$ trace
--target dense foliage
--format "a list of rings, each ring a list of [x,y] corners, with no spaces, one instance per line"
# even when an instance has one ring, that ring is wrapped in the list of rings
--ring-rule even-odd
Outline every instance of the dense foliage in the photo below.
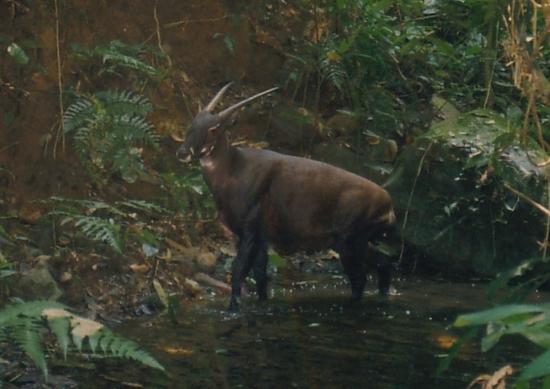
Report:
[[[26,303],[17,303],[9,305],[0,311],[0,342],[10,342],[20,347],[43,373],[47,381],[48,371],[46,357],[41,340],[44,336],[43,329],[48,329],[55,337],[64,357],[67,358],[67,353],[74,347],[78,352],[82,352],[84,345],[88,345],[92,355],[99,357],[124,358],[130,359],[156,369],[165,370],[153,357],[139,348],[137,344],[114,333],[100,323],[79,316],[67,311],[64,305],[49,301],[36,301]]]
[[[460,145],[470,158],[457,174],[469,175],[475,185],[468,186],[469,193],[459,199],[438,197],[428,205],[441,207],[441,237],[452,219],[465,228],[479,221],[482,213],[505,227],[503,215],[511,210],[507,200],[511,192],[517,202],[524,201],[548,219],[548,192],[535,198],[512,192],[504,185],[510,168],[503,163],[502,151],[521,148],[533,166],[541,170],[547,165],[550,135],[550,44],[550,3],[542,0],[329,0],[264,1],[260,20],[268,22],[276,11],[294,10],[304,20],[302,28],[291,30],[294,35],[276,45],[285,62],[277,77],[287,96],[294,104],[312,112],[317,130],[322,133],[321,122],[339,111],[351,112],[362,123],[336,140],[363,157],[372,145],[371,131],[403,147],[423,138],[429,146],[434,139],[476,138],[476,132],[491,133],[490,144],[467,139]],[[214,207],[196,168],[175,174],[173,156],[167,157],[158,151],[164,146],[156,110],[163,108],[165,96],[154,98],[157,91],[179,91],[191,117],[194,109],[185,88],[197,83],[166,55],[171,46],[162,44],[161,34],[169,30],[161,28],[155,8],[156,30],[144,43],[126,43],[117,38],[87,46],[80,42],[56,42],[58,59],[64,55],[74,77],[63,76],[60,62],[55,94],[59,98],[58,129],[44,138],[57,144],[66,135],[71,150],[75,152],[88,180],[92,182],[89,199],[79,200],[55,197],[47,201],[43,225],[51,222],[81,251],[87,242],[100,243],[120,257],[132,243],[147,258],[161,251],[163,243],[147,223],[167,213],[164,208],[184,215],[188,226],[213,217]],[[524,305],[527,298],[550,281],[547,251],[550,231],[550,221],[545,231],[540,231],[541,256],[527,258],[510,268],[494,269],[499,275],[489,292],[499,289],[506,297],[502,300],[492,299],[493,309],[457,318],[457,327],[484,326],[483,350],[493,349],[503,335],[520,334],[546,350],[550,348],[547,305]],[[29,93],[15,82],[17,77],[41,79],[47,71],[37,60],[38,43],[32,40],[15,39],[0,34],[0,96],[8,102],[0,117],[1,124],[11,130]],[[35,304],[29,317],[16,313],[9,332],[0,332],[0,341],[15,339],[44,370],[44,357],[37,345],[38,327],[48,326],[56,335],[61,327],[52,327]],[[19,230],[9,228],[13,213],[8,218],[9,202],[2,200],[0,207],[0,280],[8,280],[16,273],[12,253],[23,239]],[[151,203],[126,199],[127,184],[146,182],[157,189]],[[550,374],[547,350],[523,371],[520,382]],[[239,59],[240,39],[227,32],[212,34],[232,60]],[[435,124],[451,106],[457,119],[454,124],[467,127],[460,136],[443,128],[449,123]],[[1,184],[17,181],[9,169],[0,164]],[[224,77],[249,81],[239,70],[210,81],[209,88]],[[64,333],[57,342],[66,350],[70,322],[63,320]],[[414,167],[418,174],[404,179],[414,188],[423,166]],[[9,1],[15,17],[25,2]],[[233,15],[232,24],[258,22]],[[235,8],[259,7],[255,4]],[[98,200],[109,195],[115,199]],[[425,187],[427,196],[434,191]],[[52,252],[58,252],[56,240]]]

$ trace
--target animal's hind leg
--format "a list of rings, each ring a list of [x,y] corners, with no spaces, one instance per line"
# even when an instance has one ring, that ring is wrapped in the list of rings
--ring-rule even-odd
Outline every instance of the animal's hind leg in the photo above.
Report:
[[[339,253],[344,270],[351,284],[352,296],[352,300],[358,300],[362,297],[366,283],[366,272],[362,260],[362,256],[364,253],[364,245],[357,241],[350,239],[337,248],[338,253]]]
[[[385,296],[389,294],[392,272],[391,273],[392,267],[386,260],[382,259],[377,262],[378,286],[379,294]]]
[[[257,242],[255,253],[255,257],[253,265],[253,270],[255,282],[259,300],[267,300],[267,261],[268,263],[267,244],[265,238],[259,237]]]

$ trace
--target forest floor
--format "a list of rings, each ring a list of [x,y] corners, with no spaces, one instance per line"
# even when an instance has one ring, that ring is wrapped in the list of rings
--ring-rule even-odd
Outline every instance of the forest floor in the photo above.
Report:
[[[1,63],[0,104],[5,112],[0,127],[0,210],[1,215],[0,258],[17,272],[0,286],[0,302],[15,295],[27,299],[58,298],[87,316],[113,319],[149,313],[159,306],[159,293],[176,294],[185,302],[209,293],[228,293],[229,266],[225,263],[234,256],[232,239],[217,224],[211,209],[207,216],[174,210],[140,219],[128,211],[123,224],[128,234],[145,230],[152,232],[157,243],[153,252],[140,241],[128,241],[123,252],[116,252],[102,243],[86,240],[52,216],[51,197],[100,201],[110,204],[126,199],[171,203],[159,177],[166,172],[177,174],[186,170],[176,161],[175,152],[193,115],[218,87],[228,80],[238,80],[241,86],[228,93],[227,99],[234,102],[253,92],[273,86],[279,79],[285,58],[284,45],[294,37],[310,37],[313,33],[303,9],[290,4],[255,7],[219,0],[195,2],[166,1],[156,4],[144,0],[113,5],[84,1],[67,2],[58,11],[46,3],[26,6],[24,2],[0,2],[0,38],[23,43],[29,59],[29,66],[11,66],[8,60]],[[148,176],[132,185],[116,177],[103,187],[96,186],[85,173],[71,141],[60,132],[60,89],[66,96],[108,88],[124,88],[130,84],[146,92],[154,108],[149,118],[161,140],[158,151],[145,151]],[[164,55],[161,63],[153,64],[166,69],[166,76],[158,80],[143,80],[133,75],[126,78],[115,75],[99,76],[98,68],[80,63],[71,50],[72,46],[94,47],[113,40],[157,46]],[[265,129],[264,117],[249,117],[241,121],[237,135],[256,140]],[[313,259],[311,263],[320,270],[333,271],[334,256],[329,253]],[[300,269],[305,257],[299,255],[290,260],[292,269]],[[96,210],[90,207],[85,210],[90,215]]]

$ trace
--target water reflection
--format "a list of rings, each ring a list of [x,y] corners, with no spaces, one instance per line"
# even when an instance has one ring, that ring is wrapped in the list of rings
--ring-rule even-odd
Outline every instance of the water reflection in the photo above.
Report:
[[[159,375],[135,378],[151,387],[250,388],[419,388],[427,387],[464,388],[477,374],[493,371],[510,362],[520,363],[526,358],[509,346],[503,346],[498,354],[481,355],[477,344],[468,344],[454,363],[451,371],[438,380],[435,376],[437,365],[457,336],[446,329],[459,313],[483,307],[484,286],[430,281],[409,281],[398,284],[399,293],[383,299],[371,294],[356,304],[348,304],[348,290],[339,280],[327,279],[304,284],[300,289],[288,288],[278,290],[269,302],[262,304],[249,300],[239,315],[228,314],[225,310],[226,299],[202,302],[182,312],[180,324],[175,328],[167,319],[156,320],[150,328],[143,324],[123,329],[126,335],[135,339],[153,351],[170,372],[170,379]]]

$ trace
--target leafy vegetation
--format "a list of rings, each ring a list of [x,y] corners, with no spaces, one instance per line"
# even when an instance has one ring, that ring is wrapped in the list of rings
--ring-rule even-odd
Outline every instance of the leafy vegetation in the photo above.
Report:
[[[165,370],[154,358],[144,351],[134,342],[115,334],[100,323],[92,320],[83,318],[68,311],[64,305],[49,301],[32,301],[34,302],[16,303],[7,306],[0,313],[0,344],[11,343],[21,348],[38,368],[42,371],[47,381],[48,371],[45,352],[41,340],[44,336],[44,330],[49,330],[55,337],[58,346],[63,353],[65,359],[68,353],[74,349],[81,353],[86,345],[94,357],[105,357],[130,359],[156,369]]]
[[[545,388],[550,380],[550,341],[549,306],[545,304],[524,304],[531,295],[550,281],[549,259],[547,254],[550,235],[550,210],[523,193],[506,186],[523,201],[528,202],[532,207],[546,216],[546,229],[544,238],[539,242],[542,253],[540,257],[528,259],[518,265],[502,271],[489,287],[489,296],[494,298],[498,290],[505,289],[505,298],[491,309],[459,316],[454,323],[455,327],[485,328],[485,334],[482,339],[482,351],[491,350],[504,336],[520,335],[546,350],[522,369],[516,386],[528,388],[533,379],[545,377]],[[547,65],[543,53],[549,50],[548,45],[544,45],[550,33],[550,7],[546,4],[521,0],[506,2],[492,1],[493,10],[509,2],[505,22],[507,35],[503,45],[513,69],[513,84],[528,100],[520,131],[503,132],[494,142],[494,150],[499,151],[519,139],[523,148],[528,150],[529,161],[533,166],[542,167],[547,165],[548,135],[541,124],[548,122],[547,112],[550,105],[547,97],[550,92],[550,85],[541,67]],[[488,163],[496,169],[499,165],[494,159]],[[550,197],[550,185],[547,185],[546,202]],[[543,158],[532,158],[536,153]],[[542,14],[538,13],[538,7],[542,7]],[[526,30],[529,34],[529,38],[525,39]],[[550,178],[546,175],[546,185]]]
[[[52,197],[47,202],[52,208],[48,215],[57,218],[61,226],[71,225],[77,233],[86,239],[104,244],[122,256],[127,240],[134,240],[148,247],[158,247],[158,241],[154,234],[149,228],[147,223],[139,220],[139,216],[143,215],[149,218],[164,214],[165,210],[154,204],[138,200],[117,201],[112,205],[102,201],[90,200],[80,200]]]
[[[144,171],[143,158],[143,146],[158,147],[158,139],[151,124],[147,122],[146,116],[152,109],[151,103],[144,97],[128,91],[106,91],[98,92],[91,96],[80,96],[65,112],[63,120],[64,132],[73,136],[74,146],[91,178],[102,187],[114,174],[118,174],[126,182],[135,182]]]
[[[170,172],[161,174],[163,188],[169,195],[169,199],[166,200],[167,206],[180,212],[189,215],[192,220],[210,219],[214,217],[216,211],[214,203],[210,193],[203,179],[199,169],[190,167],[183,174]]]
[[[76,58],[88,63],[92,63],[99,59],[101,63],[99,74],[106,73],[121,75],[120,71],[130,69],[149,76],[156,77],[161,76],[161,71],[149,64],[142,58],[151,53],[155,57],[161,57],[164,55],[156,49],[146,45],[130,45],[117,40],[113,40],[107,44],[89,49],[75,43],[72,44],[71,47]]]
[[[527,149],[528,163],[547,165],[550,115],[548,72],[550,68],[549,11],[541,1],[507,0],[386,0],[358,1],[354,0],[267,2],[265,9],[281,7],[288,20],[297,14],[304,31],[291,25],[277,26],[277,33],[287,27],[294,35],[273,46],[287,58],[282,77],[289,98],[314,112],[316,120],[343,109],[362,119],[360,125],[342,141],[353,146],[353,150],[366,153],[370,147],[367,130],[397,141],[398,146],[418,140],[449,139],[458,143],[469,159],[457,172],[449,163],[440,172],[452,181],[448,186],[460,185],[466,175],[472,184],[460,199],[433,196],[432,186],[437,180],[434,169],[427,172],[429,183],[424,187],[429,206],[441,210],[440,218],[429,221],[439,229],[430,236],[431,242],[450,235],[455,225],[508,228],[504,215],[514,212],[520,198],[501,185],[511,173],[502,156],[502,151]],[[23,111],[33,104],[35,90],[46,90],[74,98],[58,102],[64,112],[63,127],[92,181],[101,190],[114,180],[132,184],[148,174],[146,148],[158,149],[159,141],[153,125],[153,103],[173,117],[172,108],[163,101],[182,95],[186,102],[195,96],[192,61],[174,64],[180,71],[169,74],[155,65],[174,41],[163,46],[162,36],[175,26],[186,26],[187,20],[164,24],[159,21],[155,4],[156,32],[149,29],[136,41],[151,42],[156,36],[157,46],[110,41],[88,48],[74,42],[67,57],[64,39],[54,39],[49,28],[39,42],[31,45],[19,36],[0,36],[1,62],[0,95],[5,106],[2,121],[9,133],[5,138],[21,149],[27,144],[15,136]],[[543,254],[506,270],[489,286],[489,294],[508,292],[501,305],[490,310],[458,317],[457,327],[485,327],[483,350],[491,350],[504,335],[519,334],[548,349],[548,307],[524,305],[527,297],[550,280],[546,251],[550,228],[533,234],[533,223],[519,231],[533,241],[539,240]],[[163,213],[155,204],[132,201],[73,200],[54,196],[48,203],[53,209],[49,212],[73,242],[99,242],[117,255],[124,254],[130,241],[140,244],[146,257],[158,251],[158,236],[150,226],[150,219]],[[175,174],[171,166],[158,174],[165,196],[159,203],[183,214],[191,221],[211,218],[216,210],[197,169]],[[463,113],[455,123],[461,130],[446,131],[445,124],[431,125],[443,113],[432,105],[434,94],[453,104]],[[239,60],[242,36],[230,30],[229,24],[211,35],[227,56]],[[544,208],[549,196],[526,191],[532,182],[524,180],[514,187],[535,198],[529,199]],[[12,24],[31,6],[24,2],[8,1]],[[520,381],[549,374],[538,362],[526,367]],[[0,255],[0,280],[7,280],[18,267]],[[21,243],[0,226],[0,246],[17,247]],[[54,44],[59,52],[58,75],[41,57],[51,61],[44,48],[53,52]],[[239,68],[222,74],[237,74],[244,80],[256,80],[240,68],[246,61],[238,61]],[[156,98],[150,86],[168,80],[164,76],[175,77],[162,86],[162,98]],[[0,192],[2,208],[13,206],[10,197]],[[1,144],[2,159],[10,160],[9,144]],[[17,184],[32,182],[34,177],[17,177]],[[202,77],[203,85],[221,81]],[[479,142],[478,134],[491,136],[488,141]],[[492,221],[483,224],[481,216],[488,216]],[[276,256],[270,255],[270,262],[280,262]],[[255,18],[246,18],[247,23],[256,24]],[[230,19],[237,25],[239,14]],[[201,66],[211,60],[201,58]]]
[[[29,61],[29,59],[25,51],[15,42],[8,46],[7,51],[10,57],[19,65],[26,65]]]

